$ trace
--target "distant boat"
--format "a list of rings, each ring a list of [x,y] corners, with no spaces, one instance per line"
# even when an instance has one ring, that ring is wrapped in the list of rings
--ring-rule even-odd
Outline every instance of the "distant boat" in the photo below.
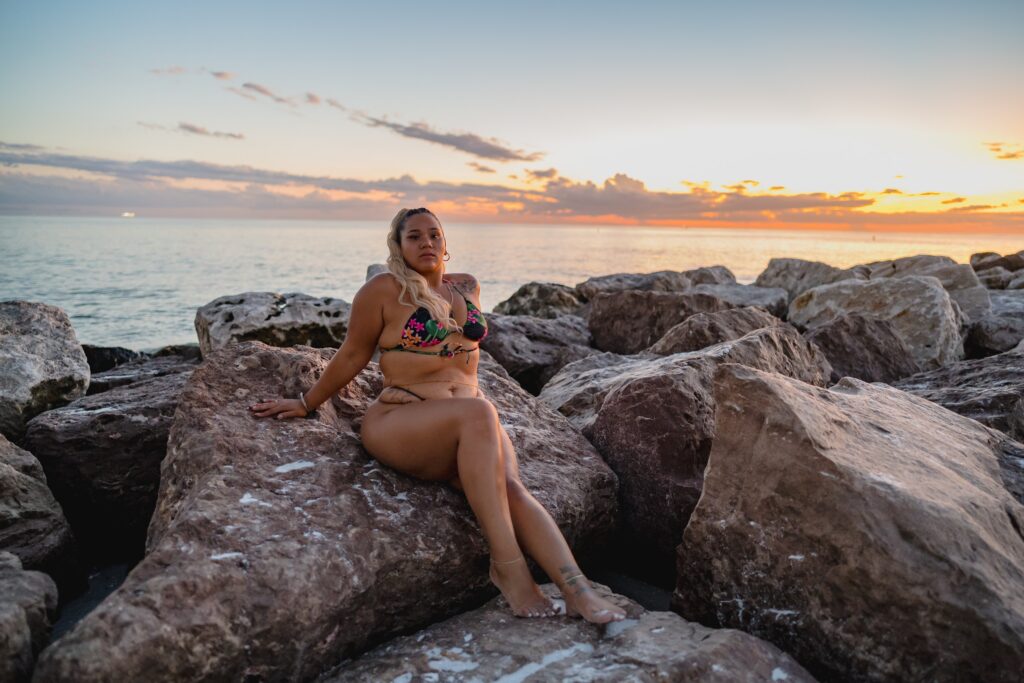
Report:
[[[121,217],[124,218],[133,218],[137,215],[135,213],[130,211],[126,211],[121,213]]]

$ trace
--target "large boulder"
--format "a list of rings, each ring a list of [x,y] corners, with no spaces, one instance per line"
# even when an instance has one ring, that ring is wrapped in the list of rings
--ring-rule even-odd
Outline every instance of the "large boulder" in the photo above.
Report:
[[[146,356],[143,353],[122,347],[100,347],[83,343],[82,348],[87,360],[92,375],[112,369],[116,366]]]
[[[322,683],[342,683],[353,681],[534,681],[691,681],[728,683],[773,681],[808,682],[815,680],[798,663],[772,645],[736,630],[713,630],[685,620],[670,611],[647,611],[642,606],[595,583],[596,592],[627,610],[626,620],[598,628],[579,619],[555,618],[530,620],[513,618],[499,597],[476,609],[432,625],[418,633],[402,636],[341,665],[318,680]],[[555,600],[560,593],[551,583],[541,589]]]
[[[42,466],[32,453],[15,446],[0,434],[0,551],[10,552],[18,557],[23,567],[30,570],[39,570],[51,575],[61,586],[72,588],[80,585],[84,575],[78,561],[76,545],[70,527],[62,509],[48,487]]]
[[[789,302],[804,292],[819,286],[847,279],[866,279],[866,275],[855,269],[840,269],[824,263],[794,258],[772,258],[766,268],[755,280],[754,286],[769,288],[781,288],[787,291]]]
[[[1024,268],[1024,250],[1015,253],[1003,256],[990,252],[985,252],[972,255],[970,259],[972,267],[978,272],[982,272],[990,268],[1001,267],[1011,271],[1016,271]]]
[[[912,353],[899,335],[892,322],[855,313],[851,313],[833,319],[808,331],[804,336],[822,350],[832,368],[831,384],[837,382],[845,375],[866,381],[890,383],[921,371]]]
[[[1013,348],[1024,339],[1024,291],[1016,290],[990,291],[992,310],[970,327],[965,343],[969,355],[973,357],[981,357],[1003,352]]]
[[[899,278],[914,275],[936,277],[958,305],[968,321],[978,320],[990,311],[991,306],[988,291],[970,265],[958,263],[946,256],[918,255],[898,259],[875,262],[856,267],[867,274],[868,279],[889,278]]]
[[[735,284],[737,281],[735,275],[727,267],[720,265],[702,267],[682,271],[683,275],[690,279],[693,285],[710,284]]]
[[[334,351],[304,347],[282,349],[248,341],[215,352],[193,373],[181,397],[162,469],[159,500],[149,530],[146,556],[116,591],[39,657],[36,681],[181,680],[303,680],[383,640],[465,610],[497,592],[487,577],[487,546],[464,495],[445,484],[418,480],[382,465],[363,450],[356,431],[367,406],[381,389],[382,377],[373,363],[307,419],[255,419],[246,407],[261,396],[292,396],[315,383]],[[539,404],[492,362],[482,362],[479,374],[482,392],[495,404],[518,454],[522,481],[548,509],[576,551],[606,539],[616,522],[615,478],[594,449],[557,414]]]
[[[788,319],[793,324],[806,328],[819,326],[845,314],[856,313],[892,322],[897,333],[911,351],[922,369],[932,369],[961,359],[964,354],[961,333],[962,315],[938,280],[930,276],[910,276],[863,281],[845,280],[811,289],[794,299],[790,305]]]
[[[157,377],[190,372],[199,363],[199,359],[188,356],[166,354],[158,356],[143,356],[119,365],[111,369],[92,375],[88,390],[87,395],[102,393],[116,387],[122,386]]]
[[[1006,433],[1015,439],[1024,441],[1024,424],[1019,420],[1024,411],[1024,349],[1010,351],[986,358],[959,362],[934,370],[910,376],[894,384],[898,388],[939,404],[948,409]]]
[[[597,349],[623,354],[636,353],[646,348],[659,339],[671,328],[696,313],[727,310],[736,306],[717,297],[706,293],[646,291],[628,291],[600,294],[591,300],[588,322],[594,345]]]
[[[696,351],[726,341],[737,339],[756,329],[785,324],[778,318],[759,307],[747,306],[745,307],[707,313],[698,313],[671,328],[656,342],[645,351],[662,356],[683,352]]]
[[[57,609],[57,588],[52,579],[44,573],[24,570],[18,557],[8,552],[0,551],[0,680],[13,683],[30,681],[36,656],[48,640]]]
[[[698,352],[665,357],[622,373],[600,403],[594,423],[588,430],[589,438],[618,477],[622,524],[635,546],[652,551],[655,556],[669,559],[680,540],[690,514],[702,494],[704,469],[717,433],[713,381],[716,367],[727,362],[741,363],[824,386],[831,375],[828,363],[818,349],[807,342],[789,325],[764,328],[733,341]]]
[[[1017,290],[1024,289],[1024,269],[1011,273],[1012,277],[1006,284],[1005,289],[1012,290]]]
[[[39,413],[65,404],[85,394],[90,377],[88,361],[67,315],[62,309],[47,304],[22,301],[2,301],[0,305],[0,433],[15,441],[21,438],[27,421]]]
[[[590,301],[600,294],[634,290],[640,291],[677,292],[686,290],[692,287],[693,283],[683,272],[665,270],[649,273],[621,273],[592,277],[582,283],[577,284],[575,288],[579,297],[586,301]]]
[[[787,291],[781,288],[771,288],[733,283],[724,283],[720,284],[702,284],[694,286],[692,291],[711,295],[739,307],[756,306],[764,309],[777,317],[782,318],[786,315],[789,301]]]
[[[507,299],[497,304],[493,309],[495,313],[507,315],[524,315],[542,318],[556,318],[563,315],[579,315],[583,309],[584,303],[574,288],[556,283],[531,282],[521,286]]]
[[[576,315],[564,315],[554,319],[523,315],[504,315],[491,313],[487,318],[489,333],[480,345],[521,385],[532,394],[537,395],[545,383],[567,363],[598,352],[590,347],[590,333],[585,320]]]
[[[220,297],[199,308],[195,318],[195,326],[203,356],[234,342],[253,340],[276,346],[307,345],[317,347],[340,347],[346,335],[351,305],[342,299],[330,297],[315,297],[301,293],[247,292],[241,294]]]
[[[981,284],[990,289],[1006,289],[1008,284],[1016,278],[1014,273],[1002,267],[996,267],[984,270],[977,274]]]
[[[83,552],[96,561],[137,560],[143,553],[147,527],[155,505],[160,478],[160,465],[166,453],[168,435],[181,393],[194,366],[190,364],[181,371],[116,387],[105,392],[81,398],[66,406],[39,415],[29,422],[24,441],[26,447],[38,457],[45,469],[49,485],[71,523]]]
[[[829,390],[736,364],[721,367],[715,383],[718,431],[705,475],[704,491],[678,549],[678,579],[672,609],[705,625],[738,628],[776,644],[821,679],[849,681],[1019,681],[1024,665],[1024,510],[1024,448],[1001,433],[892,387],[846,378]]]

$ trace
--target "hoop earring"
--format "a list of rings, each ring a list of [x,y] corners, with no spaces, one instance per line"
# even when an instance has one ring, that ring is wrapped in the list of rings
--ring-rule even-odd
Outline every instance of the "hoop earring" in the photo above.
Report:
[[[451,255],[446,251],[442,260],[445,261],[449,261]]]

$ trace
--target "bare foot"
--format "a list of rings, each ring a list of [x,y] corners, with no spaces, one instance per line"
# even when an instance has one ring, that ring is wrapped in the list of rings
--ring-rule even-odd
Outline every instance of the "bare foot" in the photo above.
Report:
[[[589,622],[600,624],[622,620],[626,616],[624,610],[598,595],[590,585],[589,582],[576,565],[567,565],[560,569],[563,579],[560,589],[565,600],[567,616],[580,617]]]
[[[549,617],[558,614],[556,606],[541,591],[539,587],[533,580],[524,558],[521,556],[515,560],[504,562],[491,561],[490,574],[491,581],[497,586],[509,604],[514,615],[522,617]]]

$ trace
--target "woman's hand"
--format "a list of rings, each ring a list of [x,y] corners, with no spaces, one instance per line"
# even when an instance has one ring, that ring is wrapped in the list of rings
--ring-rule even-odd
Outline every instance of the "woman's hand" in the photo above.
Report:
[[[306,417],[308,413],[303,406],[301,401],[297,399],[274,399],[270,400],[262,400],[248,407],[250,411],[255,417],[265,417],[274,416],[278,419],[293,417]]]

